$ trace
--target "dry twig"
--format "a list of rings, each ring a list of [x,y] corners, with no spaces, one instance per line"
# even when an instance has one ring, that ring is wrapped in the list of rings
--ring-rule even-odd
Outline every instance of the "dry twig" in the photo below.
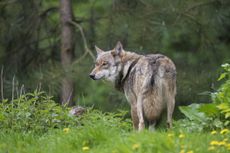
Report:
[[[83,40],[85,52],[80,58],[76,60],[73,64],[77,64],[78,63],[86,57],[88,53],[92,58],[94,61],[95,59],[95,57],[91,50],[89,49],[87,43],[85,35],[82,27],[77,23],[73,21],[69,21],[69,23],[75,26],[79,29]]]

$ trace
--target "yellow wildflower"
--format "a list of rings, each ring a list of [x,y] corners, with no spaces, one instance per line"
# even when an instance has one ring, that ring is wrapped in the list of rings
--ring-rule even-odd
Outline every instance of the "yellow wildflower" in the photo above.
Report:
[[[186,153],[195,153],[191,150]]]
[[[64,128],[63,131],[65,133],[69,133],[70,129],[68,128]]]
[[[229,143],[225,145],[228,150],[230,150],[230,143]]]
[[[181,153],[185,153],[185,150],[183,149],[179,152]]]
[[[179,137],[180,139],[181,137],[181,139],[185,137],[185,135],[184,134],[180,134]]]
[[[227,145],[226,144],[226,142],[224,141],[212,141],[211,140],[210,145],[223,146]]]
[[[216,150],[215,149],[215,147],[213,146],[211,146],[207,149],[210,151]]]
[[[132,149],[134,150],[138,150],[136,149],[140,148],[140,144],[136,143],[137,144],[133,144]]]
[[[82,147],[83,152],[84,151],[88,151],[90,148],[87,146],[83,146],[85,147]]]
[[[211,140],[210,145],[219,145],[219,142],[217,141],[212,141]]]
[[[226,144],[225,146],[230,148],[230,143]]]
[[[211,135],[213,135],[217,134],[217,131],[213,130],[211,133]]]
[[[219,144],[219,146],[225,146],[226,144],[226,142],[224,141],[220,141]]]
[[[226,138],[222,141],[227,142],[229,140]]]
[[[174,135],[173,133],[170,133],[166,136],[171,137],[175,136]]]
[[[228,129],[224,129],[220,131],[220,134],[226,134],[230,132]]]

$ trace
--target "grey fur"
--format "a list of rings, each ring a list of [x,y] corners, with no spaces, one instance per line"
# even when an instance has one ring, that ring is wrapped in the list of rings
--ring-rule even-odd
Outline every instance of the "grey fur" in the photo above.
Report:
[[[140,55],[132,52],[124,51],[121,43],[118,43],[115,49],[108,51],[99,53],[96,62],[97,63],[90,75],[95,80],[104,78],[109,80],[114,84],[115,88],[123,92],[131,106],[131,112],[133,123],[134,129],[142,130],[145,126],[145,122],[150,123],[149,127],[153,130],[156,123],[159,119],[166,108],[167,110],[167,121],[168,127],[172,127],[172,116],[174,109],[175,104],[176,86],[176,68],[173,62],[167,57],[163,55],[159,54]]]

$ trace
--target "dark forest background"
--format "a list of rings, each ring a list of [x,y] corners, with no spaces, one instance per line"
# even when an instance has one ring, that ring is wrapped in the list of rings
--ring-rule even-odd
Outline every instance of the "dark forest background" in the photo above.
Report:
[[[177,84],[178,88],[176,100],[177,105],[186,105],[192,103],[208,103],[210,100],[210,92],[215,91],[219,86],[217,80],[220,70],[220,65],[230,61],[230,1],[226,0],[109,0],[74,0],[70,1],[69,12],[71,16],[67,23],[63,24],[62,15],[62,0],[0,0],[0,55],[1,75],[1,97],[8,98],[16,97],[22,92],[32,91],[36,89],[44,90],[50,95],[54,96],[57,101],[62,102],[63,86],[63,79],[67,78],[68,82],[72,88],[69,102],[76,105],[91,106],[107,111],[112,111],[129,106],[122,94],[114,90],[110,84],[103,81],[93,81],[88,76],[94,64],[94,59],[95,54],[94,45],[106,50],[113,48],[117,41],[121,41],[125,49],[137,52],[141,54],[158,53],[164,54],[171,58],[175,63],[177,67]],[[66,25],[70,30],[70,40],[71,50],[63,51],[63,44],[67,38],[63,36],[63,29]],[[69,56],[69,62],[64,62],[65,56]]]

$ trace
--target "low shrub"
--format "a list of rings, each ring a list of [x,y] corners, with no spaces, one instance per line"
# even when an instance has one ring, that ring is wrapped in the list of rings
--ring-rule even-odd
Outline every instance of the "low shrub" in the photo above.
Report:
[[[212,103],[208,104],[192,104],[188,106],[182,106],[179,108],[182,113],[186,116],[186,119],[185,119],[178,121],[180,126],[187,129],[188,130],[197,130],[201,131],[205,129],[222,129],[229,126],[230,124],[230,64],[223,64],[222,67],[224,71],[220,76],[218,80],[218,81],[223,80],[225,81],[223,83],[217,91],[211,94],[212,99]]]
[[[58,105],[55,101],[52,100],[52,97],[48,96],[45,92],[34,91],[33,93],[28,93],[21,95],[16,99],[10,101],[6,99],[0,103],[0,128],[7,130],[9,129],[17,131],[27,132],[31,131],[38,132],[45,132],[51,128],[59,128],[73,126],[79,124],[78,118],[69,115],[69,110],[67,107]]]

